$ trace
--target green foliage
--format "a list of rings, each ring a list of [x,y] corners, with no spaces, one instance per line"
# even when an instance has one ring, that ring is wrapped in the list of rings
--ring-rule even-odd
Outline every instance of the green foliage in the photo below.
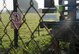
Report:
[[[62,5],[60,5],[59,8],[59,12],[63,11],[64,10],[64,6]]]
[[[63,50],[67,50],[69,47],[69,45],[70,43],[62,41],[60,41],[59,44],[61,49]]]

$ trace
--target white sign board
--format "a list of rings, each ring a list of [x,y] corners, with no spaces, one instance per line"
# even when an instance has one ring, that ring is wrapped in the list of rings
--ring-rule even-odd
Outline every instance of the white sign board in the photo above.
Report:
[[[53,14],[45,14],[44,18],[43,16],[43,21],[59,21],[59,16],[58,18],[57,14],[55,14],[51,13]]]
[[[11,28],[15,29],[19,29],[19,28],[21,24],[21,15],[17,12],[13,12],[11,16],[11,21],[10,19],[11,24]]]

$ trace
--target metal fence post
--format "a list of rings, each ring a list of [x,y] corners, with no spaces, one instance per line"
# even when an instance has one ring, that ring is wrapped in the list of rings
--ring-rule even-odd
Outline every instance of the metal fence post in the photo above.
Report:
[[[14,31],[14,46],[17,47],[18,47],[18,37],[19,33],[18,35],[18,29],[15,28]],[[17,12],[17,6],[18,8],[17,0],[13,0],[14,10],[13,12]]]

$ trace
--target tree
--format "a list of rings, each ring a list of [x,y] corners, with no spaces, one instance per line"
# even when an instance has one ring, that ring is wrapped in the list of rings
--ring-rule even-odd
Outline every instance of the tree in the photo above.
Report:
[[[27,10],[30,6],[30,0],[18,0],[18,2],[20,9],[24,12],[28,11]],[[38,3],[34,0],[33,0],[34,6],[37,10],[38,8]],[[32,8],[29,12],[35,12]]]

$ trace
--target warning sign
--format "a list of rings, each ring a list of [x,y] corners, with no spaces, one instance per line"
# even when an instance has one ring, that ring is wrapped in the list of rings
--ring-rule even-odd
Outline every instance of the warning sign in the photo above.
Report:
[[[15,29],[19,29],[19,28],[21,24],[22,19],[21,21],[21,15],[17,12],[13,12],[11,16],[11,22],[10,20],[11,24],[11,28]]]

